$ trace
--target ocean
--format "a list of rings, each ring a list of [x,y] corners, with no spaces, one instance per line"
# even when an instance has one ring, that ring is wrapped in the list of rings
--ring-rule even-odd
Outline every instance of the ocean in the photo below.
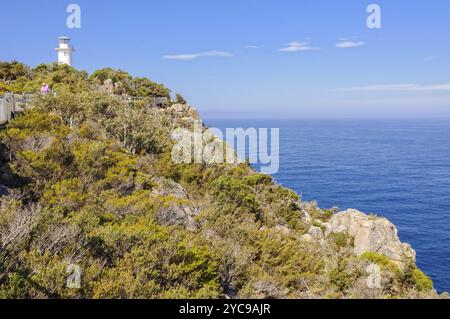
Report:
[[[280,128],[280,143],[279,172],[273,175],[277,182],[298,192],[305,201],[316,200],[321,208],[337,207],[342,210],[352,208],[386,217],[398,227],[400,240],[411,244],[417,253],[417,265],[433,279],[435,287],[439,292],[450,291],[450,120],[236,120],[210,119],[205,121],[209,127],[226,128]]]

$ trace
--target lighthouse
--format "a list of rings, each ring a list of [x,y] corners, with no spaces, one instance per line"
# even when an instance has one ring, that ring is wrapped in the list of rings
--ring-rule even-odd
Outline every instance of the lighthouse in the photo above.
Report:
[[[68,37],[60,37],[59,40],[59,48],[54,49],[58,52],[58,63],[61,64],[65,64],[69,66],[73,65],[72,64],[72,53],[75,51],[73,47],[70,46],[70,38]]]

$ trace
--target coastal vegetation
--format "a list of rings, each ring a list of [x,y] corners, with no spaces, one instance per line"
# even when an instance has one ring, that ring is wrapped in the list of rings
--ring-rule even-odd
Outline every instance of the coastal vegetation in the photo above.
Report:
[[[90,74],[67,66],[41,65],[32,69],[18,62],[0,63],[0,90],[37,93],[42,83],[48,83],[55,94],[42,95],[36,94],[30,108],[15,118],[0,134],[1,183],[9,189],[0,199],[0,298],[387,298],[436,297],[431,280],[410,261],[409,267],[401,267],[385,256],[374,252],[368,252],[358,256],[354,254],[354,238],[346,233],[326,233],[327,223],[336,213],[336,209],[322,210],[314,203],[303,202],[297,194],[275,183],[270,176],[259,174],[247,164],[174,164],[169,157],[173,143],[170,136],[175,128],[192,126],[190,119],[170,106],[160,109],[150,106],[150,99],[160,97],[170,97],[170,90],[146,78],[135,78],[122,70],[104,69]],[[80,268],[81,285],[75,288],[67,284],[68,268],[71,264]],[[380,282],[376,287],[367,286],[367,265],[378,265]],[[115,89],[112,95],[100,90],[106,81],[112,81]],[[146,97],[136,101],[118,100],[117,95]],[[188,108],[186,101],[178,94],[176,101]]]

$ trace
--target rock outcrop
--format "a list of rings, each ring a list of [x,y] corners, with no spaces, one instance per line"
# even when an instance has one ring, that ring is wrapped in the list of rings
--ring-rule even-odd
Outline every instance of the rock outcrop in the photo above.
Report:
[[[328,223],[325,235],[342,232],[347,233],[354,238],[354,253],[358,256],[366,252],[375,252],[384,255],[394,262],[400,267],[403,268],[406,262],[410,261],[415,262],[416,253],[409,244],[401,243],[397,233],[397,228],[389,221],[385,218],[370,216],[356,210],[350,209],[332,216]]]
[[[321,228],[315,226],[311,226],[308,232],[301,237],[302,240],[309,242],[315,240],[315,241],[319,241],[323,239],[324,238],[324,234]]]
[[[190,231],[194,231],[198,229],[199,226],[197,221],[195,220],[195,216],[199,213],[197,210],[191,207],[174,203],[173,203],[168,206],[159,208],[156,214],[156,219],[157,223],[162,225],[169,226],[181,226],[185,228]]]
[[[189,203],[186,190],[179,184],[170,179],[162,178],[156,178],[154,181],[156,185],[153,189],[152,193],[159,196],[168,197],[172,197],[176,199],[169,204],[158,208],[156,214],[156,220],[159,224],[169,226],[181,226],[191,231],[198,229],[198,223],[195,219],[195,216],[199,214],[198,210],[183,202]]]
[[[176,113],[177,117],[191,121],[193,120],[196,121],[200,121],[201,119],[200,115],[196,109],[192,107],[187,104],[183,104],[177,103],[169,107],[167,110]]]
[[[114,94],[115,92],[115,87],[114,83],[112,79],[107,79],[102,83],[104,84],[100,86],[98,90],[103,93],[110,94]]]
[[[366,283],[368,288],[371,289],[382,289],[382,275],[381,270],[379,265],[372,263],[366,267],[366,272],[368,275],[366,279]]]
[[[188,197],[186,191],[181,185],[177,183],[172,180],[164,178],[155,178],[154,181],[156,185],[153,189],[152,192],[157,195],[164,196],[170,196],[174,197],[178,199],[187,199]]]

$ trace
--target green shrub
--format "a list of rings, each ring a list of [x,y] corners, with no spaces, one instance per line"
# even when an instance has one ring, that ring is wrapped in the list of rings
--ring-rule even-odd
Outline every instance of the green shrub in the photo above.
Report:
[[[249,186],[242,182],[244,181],[238,179],[226,176],[221,176],[212,183],[212,190],[214,194],[217,198],[218,203],[223,207],[228,204],[230,204],[236,208],[242,208],[255,213],[258,209],[256,198],[254,190]]]
[[[2,96],[6,93],[8,92],[19,93],[23,93],[23,89],[22,89],[19,87],[11,85],[8,85],[0,82],[0,96]]]
[[[412,275],[416,288],[420,291],[425,292],[429,291],[433,289],[433,283],[431,279],[419,269],[417,268],[412,271]]]
[[[250,186],[264,185],[268,185],[272,183],[272,177],[268,175],[264,174],[253,174],[244,178],[244,183]]]
[[[11,273],[8,277],[0,287],[0,299],[26,298],[31,295],[30,292],[31,288],[28,283],[26,278],[22,274],[18,273]]]
[[[388,270],[397,275],[401,274],[400,273],[400,270],[397,265],[393,262],[387,257],[378,253],[374,252],[366,252],[359,256],[361,260],[369,262],[374,263],[381,267],[381,269]]]
[[[0,80],[3,81],[14,81],[22,77],[28,78],[30,74],[30,69],[25,65],[16,61],[8,62],[1,62],[0,60]]]
[[[344,248],[346,247],[353,246],[353,242],[354,240],[351,236],[346,233],[342,232],[337,232],[335,233],[331,233],[330,235],[335,245],[339,248]]]
[[[109,68],[104,69],[98,70],[91,75],[90,80],[97,85],[103,84],[105,80],[109,79],[112,80],[115,85],[114,93],[119,94],[127,94],[131,96],[150,97],[169,97],[171,91],[162,85],[163,84],[156,83],[146,78],[140,78],[138,77],[134,78],[126,72]]]
[[[336,268],[330,271],[329,276],[330,283],[334,285],[340,292],[344,292],[352,286],[356,279],[355,275],[352,271],[348,266],[348,260],[342,257],[338,262],[338,264]]]

